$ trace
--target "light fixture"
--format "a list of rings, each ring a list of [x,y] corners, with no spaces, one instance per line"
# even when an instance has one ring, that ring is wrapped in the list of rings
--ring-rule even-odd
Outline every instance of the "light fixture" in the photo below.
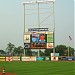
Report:
[[[55,0],[44,0],[47,2],[55,2]]]
[[[45,3],[47,1],[36,1],[36,3]]]

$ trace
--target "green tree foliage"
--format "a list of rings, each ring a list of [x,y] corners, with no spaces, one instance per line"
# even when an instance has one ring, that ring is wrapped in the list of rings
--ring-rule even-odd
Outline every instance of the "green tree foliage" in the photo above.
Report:
[[[15,47],[15,45],[9,42],[7,45],[6,51],[7,49],[8,51],[9,52],[13,52],[13,51]]]
[[[44,53],[45,56],[50,56],[51,53],[53,53],[53,49],[46,49]]]
[[[55,47],[55,51],[57,54],[58,52],[60,56],[68,56],[68,47],[67,47],[64,45],[58,45]],[[46,49],[44,52],[45,57],[46,56],[50,56],[51,53],[53,53],[53,49]],[[69,56],[74,56],[74,48],[69,47]]]
[[[68,47],[67,47],[64,45],[57,45],[55,49],[56,53],[59,53],[61,57],[62,56],[68,56]],[[74,48],[69,47],[69,56],[73,56],[74,54]]]
[[[23,54],[24,50],[25,49],[21,46],[20,45],[17,49],[15,46],[14,50],[14,54],[13,52],[14,56],[15,54],[19,56],[21,56]]]
[[[69,56],[74,56],[74,48],[69,47]],[[68,47],[67,48],[68,50]]]
[[[44,56],[44,52],[40,50],[39,53],[40,51],[40,56]]]
[[[6,51],[7,49],[9,54],[9,52],[12,53],[14,55],[22,55],[24,52],[24,48],[22,46],[16,47],[15,46],[15,45],[9,42],[7,45]]]
[[[26,49],[25,51],[27,56],[32,56],[32,51],[30,49]]]
[[[13,53],[13,55],[18,55],[18,49],[19,48],[15,47]]]
[[[57,45],[55,49],[56,53],[59,53],[61,55],[59,56],[64,56],[65,52],[67,49],[68,48],[64,45]]]
[[[4,50],[0,50],[0,54],[6,54],[6,52]]]
[[[16,47],[15,46],[15,45],[9,42],[7,45],[6,51],[7,49],[9,53],[10,52],[14,54],[12,55],[22,55],[24,52],[24,48],[22,46]],[[64,45],[57,45],[55,48],[55,52],[60,54],[60,56],[68,56],[68,47],[67,47]],[[40,49],[40,56],[50,56],[51,53],[53,53],[53,49],[45,49],[45,51],[43,53]],[[30,56],[33,55],[33,51],[32,53],[31,49],[26,49],[25,52],[26,56]],[[74,48],[69,47],[69,56],[74,56]]]

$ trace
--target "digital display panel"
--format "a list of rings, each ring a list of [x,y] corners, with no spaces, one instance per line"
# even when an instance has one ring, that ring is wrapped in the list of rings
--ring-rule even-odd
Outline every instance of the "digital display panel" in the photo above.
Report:
[[[46,42],[45,38],[45,34],[39,34],[39,42],[41,43],[45,43]]]
[[[39,41],[39,35],[37,34],[32,34],[32,42],[36,43],[37,42]]]
[[[46,42],[45,38],[45,34],[32,34],[32,42],[37,43],[41,42],[39,43],[45,43]]]
[[[53,44],[54,40],[53,34],[47,34],[47,42],[52,42]]]
[[[31,43],[31,48],[34,49],[45,49],[46,47],[46,43]]]
[[[32,32],[34,33],[26,34],[24,36],[24,48],[26,49],[30,48],[31,49],[50,49],[54,47],[54,36],[53,32],[43,32],[45,33],[41,32],[43,33],[39,32]]]

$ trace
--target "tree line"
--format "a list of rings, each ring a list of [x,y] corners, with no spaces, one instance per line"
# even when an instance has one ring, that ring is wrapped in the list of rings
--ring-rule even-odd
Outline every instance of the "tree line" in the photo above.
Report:
[[[8,55],[9,54],[14,56],[17,55],[18,56],[22,56],[24,53],[24,48],[21,46],[15,47],[15,45],[9,42],[7,45],[6,51]],[[71,46],[67,47],[64,45],[58,45],[55,47],[55,51],[57,54],[58,52],[60,56],[68,56],[68,54],[69,52],[69,56],[74,56],[74,48],[70,47]],[[50,56],[50,53],[53,53],[53,49],[46,49],[43,51],[40,50],[40,52],[39,50],[40,56]],[[32,49],[26,49],[25,51],[25,55],[28,56],[38,55],[37,54],[37,52],[35,51],[30,50]],[[69,47],[69,51],[68,53],[68,49]],[[2,50],[0,53],[1,55]]]

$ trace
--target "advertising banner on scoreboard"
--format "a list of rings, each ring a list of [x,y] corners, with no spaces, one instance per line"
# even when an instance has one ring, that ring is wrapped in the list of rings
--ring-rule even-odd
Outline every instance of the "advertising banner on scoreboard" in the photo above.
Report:
[[[24,43],[30,43],[30,34],[27,35],[26,33],[24,36]]]
[[[24,47],[25,49],[29,49],[30,47],[30,43],[24,43]]]
[[[53,46],[53,43],[47,43],[47,49],[49,49],[53,48],[54,44]]]
[[[47,34],[47,42],[53,43],[54,41],[54,39],[53,34]]]

